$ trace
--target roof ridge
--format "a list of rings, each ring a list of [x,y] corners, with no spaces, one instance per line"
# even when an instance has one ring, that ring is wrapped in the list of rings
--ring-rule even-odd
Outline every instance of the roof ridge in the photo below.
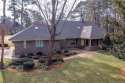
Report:
[[[93,25],[92,27],[91,25],[90,37],[91,39],[92,35]]]
[[[10,40],[15,36],[16,36],[21,33],[30,28],[35,25],[32,25],[27,28],[17,33],[10,38],[8,39]]]

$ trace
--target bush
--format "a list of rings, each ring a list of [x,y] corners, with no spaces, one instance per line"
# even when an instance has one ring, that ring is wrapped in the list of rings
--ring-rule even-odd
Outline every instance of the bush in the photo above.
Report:
[[[65,50],[64,53],[69,53],[69,51],[67,50]]]
[[[19,65],[18,67],[17,65],[17,69],[19,69],[23,70],[23,65]]]
[[[60,62],[64,62],[64,61],[61,57],[55,56],[56,57],[52,57],[52,63],[58,62],[62,61]]]
[[[47,56],[42,56],[42,58],[47,59]]]
[[[34,64],[35,65],[33,61],[28,61],[23,63],[23,68],[26,69],[30,69],[34,68]]]
[[[120,59],[125,60],[125,42],[122,44],[118,44],[112,45],[114,46],[110,49],[109,50],[111,54],[113,54],[116,58]]]
[[[110,40],[110,35],[108,34],[106,34],[103,40],[103,43],[107,46],[108,46],[112,45],[111,38]]]
[[[28,56],[34,56],[34,54],[32,53],[28,53]]]
[[[4,44],[4,47],[9,47],[8,44]]]
[[[26,57],[26,55],[22,55],[18,58],[22,58]]]
[[[39,56],[32,56],[33,59],[39,59]]]
[[[20,59],[12,60],[10,64],[9,63],[10,67],[12,65],[18,66],[19,65],[23,65],[23,63],[29,61],[34,61],[31,59],[27,58],[24,58]]]
[[[8,44],[4,44],[4,47],[9,47],[9,45]],[[0,47],[2,47],[2,44],[0,44]]]
[[[82,49],[84,49],[85,46],[77,46],[77,48]]]
[[[42,56],[44,54],[41,52],[37,52],[37,56],[38,55]]]
[[[45,58],[41,58],[38,62],[42,64],[42,63],[46,63],[46,59]]]
[[[41,63],[37,63],[35,66],[35,68],[42,68],[42,64]]]
[[[44,66],[44,70],[48,71],[50,68],[49,66]]]
[[[76,55],[77,53],[76,52],[72,53]]]
[[[59,50],[55,53],[59,54],[63,53]]]
[[[29,58],[33,58],[31,57],[35,55],[33,53],[29,53],[29,55],[28,53],[26,57]]]
[[[65,56],[69,57],[69,56],[73,54],[69,52],[70,53],[65,53]]]

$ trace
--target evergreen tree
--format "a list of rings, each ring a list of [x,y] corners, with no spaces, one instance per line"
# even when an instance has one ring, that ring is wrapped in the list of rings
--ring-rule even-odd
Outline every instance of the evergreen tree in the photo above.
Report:
[[[107,46],[112,45],[112,44],[109,34],[107,33],[104,38],[103,41],[103,43]]]

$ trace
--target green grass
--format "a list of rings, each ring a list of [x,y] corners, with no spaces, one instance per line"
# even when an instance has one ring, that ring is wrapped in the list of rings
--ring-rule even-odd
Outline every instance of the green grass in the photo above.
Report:
[[[125,78],[122,77],[119,72],[119,68],[125,66],[125,62],[117,59],[105,52],[101,51],[99,52],[95,52],[89,53],[94,56],[93,57],[85,58],[77,58],[66,61],[64,66],[56,70],[51,71],[47,72],[39,73],[34,73],[18,72],[14,72],[6,70],[4,70],[0,71],[0,83],[125,83]]]

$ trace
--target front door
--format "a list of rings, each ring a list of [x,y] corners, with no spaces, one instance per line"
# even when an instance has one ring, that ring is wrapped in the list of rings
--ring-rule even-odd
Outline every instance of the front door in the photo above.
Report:
[[[89,41],[90,40],[86,39],[86,46],[89,46]]]

